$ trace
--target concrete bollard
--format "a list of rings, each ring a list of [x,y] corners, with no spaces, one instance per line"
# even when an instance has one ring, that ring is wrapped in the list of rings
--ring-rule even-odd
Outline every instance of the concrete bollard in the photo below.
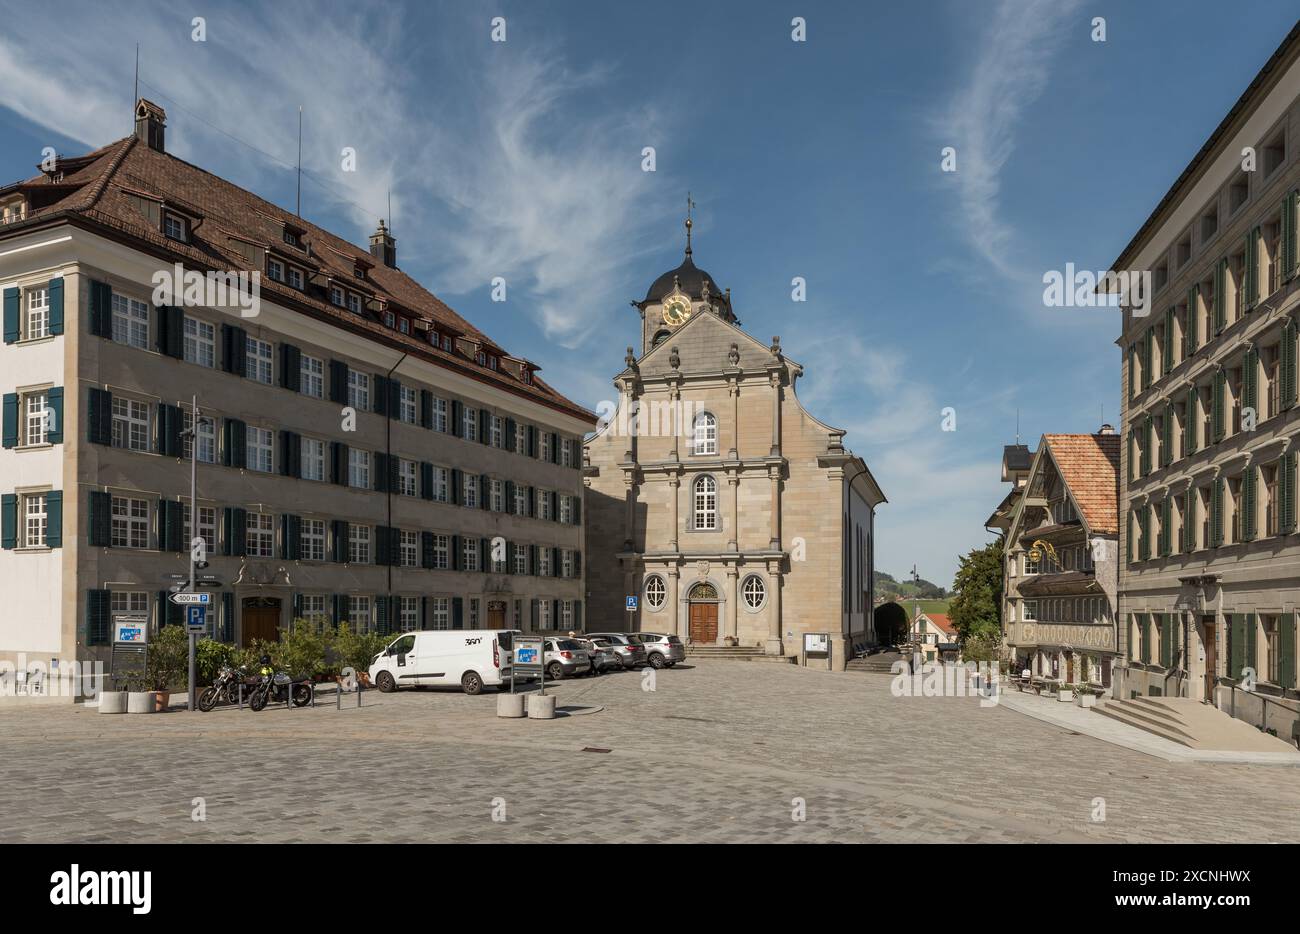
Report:
[[[123,714],[127,712],[127,692],[121,691],[102,691],[99,696],[98,712],[102,714]]]
[[[128,693],[127,708],[127,712],[131,714],[139,714],[154,713],[155,709],[154,698],[150,692],[137,692],[133,691]]]
[[[527,711],[529,719],[555,719],[556,695],[529,694],[527,698]]]
[[[497,694],[497,716],[503,718],[521,718],[525,716],[525,700],[528,695],[520,694],[504,694]]]

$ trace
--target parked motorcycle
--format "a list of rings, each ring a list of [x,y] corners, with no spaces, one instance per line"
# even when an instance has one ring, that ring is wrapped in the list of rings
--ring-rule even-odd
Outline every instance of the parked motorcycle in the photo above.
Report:
[[[269,657],[264,656],[259,673],[259,682],[253,689],[249,701],[250,708],[255,712],[264,709],[271,700],[282,704],[291,696],[294,706],[301,707],[310,703],[312,696],[310,678],[305,676],[294,678],[284,672],[275,672],[271,666]]]
[[[209,713],[217,704],[238,704],[240,687],[243,683],[246,696],[252,687],[246,667],[241,666],[237,668],[224,664],[220,669],[213,685],[204,690],[198,699],[198,710]]]

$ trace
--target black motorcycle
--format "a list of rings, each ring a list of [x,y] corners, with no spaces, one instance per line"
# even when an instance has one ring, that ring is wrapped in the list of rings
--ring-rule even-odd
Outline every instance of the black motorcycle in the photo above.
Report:
[[[312,690],[309,676],[294,678],[283,672],[274,672],[264,660],[260,673],[259,683],[253,687],[252,692],[248,699],[250,708],[255,712],[264,709],[271,700],[283,704],[290,696],[295,707],[303,707],[310,703],[312,698]]]
[[[247,671],[243,666],[237,668],[224,664],[220,669],[213,685],[204,690],[198,699],[198,710],[209,713],[217,704],[237,704],[239,699],[240,684],[244,685],[244,695],[248,694],[254,682],[250,681]]]

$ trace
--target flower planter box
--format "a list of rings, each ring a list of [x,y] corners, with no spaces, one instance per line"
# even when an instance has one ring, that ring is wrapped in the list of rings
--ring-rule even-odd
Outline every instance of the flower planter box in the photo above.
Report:
[[[1076,698],[1076,704],[1082,708],[1090,708],[1095,706],[1097,701],[1097,695],[1091,692],[1084,692],[1078,694]]]
[[[1074,692],[1071,690],[1062,688],[1057,690],[1057,700],[1061,702],[1068,703],[1074,699]]]

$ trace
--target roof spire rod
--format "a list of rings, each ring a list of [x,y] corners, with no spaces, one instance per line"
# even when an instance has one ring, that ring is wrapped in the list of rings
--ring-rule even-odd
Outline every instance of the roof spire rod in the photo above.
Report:
[[[691,235],[693,224],[691,217],[691,213],[694,205],[688,190],[687,201],[687,214],[685,222],[686,234],[686,242],[685,255],[689,258],[692,254],[691,239]]]

